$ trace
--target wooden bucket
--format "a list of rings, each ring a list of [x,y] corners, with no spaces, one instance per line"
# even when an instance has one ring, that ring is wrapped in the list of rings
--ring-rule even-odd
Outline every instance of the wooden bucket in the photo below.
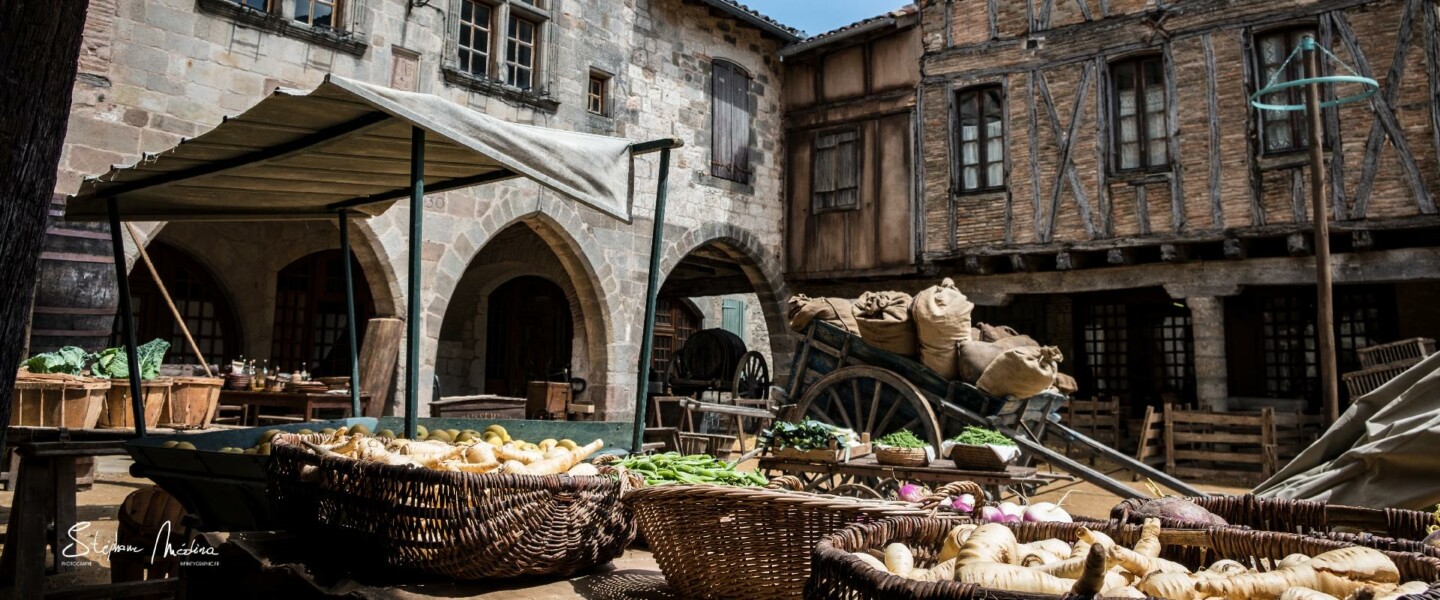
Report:
[[[113,382],[105,397],[104,407],[97,426],[101,428],[135,428],[131,405],[129,380],[120,379]],[[167,403],[170,395],[171,383],[170,378],[158,378],[153,380],[141,382],[142,394],[144,394],[146,426],[152,428],[158,426],[163,415],[167,414]]]
[[[130,493],[122,503],[118,512],[116,542],[122,548],[140,548],[139,552],[116,551],[110,555],[113,584],[117,583],[176,577],[180,569],[180,556],[156,548],[156,544],[168,542],[169,546],[176,551],[187,547],[198,534],[183,523],[186,512],[182,504],[157,486],[149,486]],[[168,522],[168,536],[163,531]]]
[[[95,428],[103,410],[106,394],[111,385],[109,380],[56,374],[32,374],[23,372],[18,375],[15,384],[11,424],[19,426],[60,427],[79,429],[91,429]]]
[[[62,218],[64,203],[62,195],[50,207],[50,219],[40,260],[32,313],[29,349],[32,354],[57,350],[64,346],[78,346],[89,352],[99,351],[107,345],[112,333],[118,300],[112,244],[108,224],[68,222]]]
[[[196,428],[206,428],[210,425],[217,407],[219,394],[226,380],[216,377],[174,377],[169,397],[168,424],[179,427]]]

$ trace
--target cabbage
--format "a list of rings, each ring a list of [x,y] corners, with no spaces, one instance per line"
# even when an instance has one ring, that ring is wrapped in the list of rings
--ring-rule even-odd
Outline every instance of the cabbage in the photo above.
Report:
[[[83,371],[90,354],[78,347],[65,346],[54,352],[43,353],[36,355],[27,361],[25,365],[31,373],[57,373],[73,375],[80,375]]]
[[[91,366],[92,376],[117,379],[129,378],[129,371],[124,348],[109,348],[95,355],[95,363]],[[171,345],[167,342],[158,338],[137,347],[137,355],[142,380],[149,380],[158,377],[163,358]]]

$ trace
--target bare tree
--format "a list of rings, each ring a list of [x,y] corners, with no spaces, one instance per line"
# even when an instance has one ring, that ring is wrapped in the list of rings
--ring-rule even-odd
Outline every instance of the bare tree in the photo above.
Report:
[[[16,367],[21,362],[31,301],[37,276],[39,254],[44,240],[47,214],[57,179],[57,166],[65,135],[88,1],[84,0],[4,0],[0,2],[0,104],[0,171],[7,180],[0,187],[0,447],[4,447],[6,427],[9,423]]]

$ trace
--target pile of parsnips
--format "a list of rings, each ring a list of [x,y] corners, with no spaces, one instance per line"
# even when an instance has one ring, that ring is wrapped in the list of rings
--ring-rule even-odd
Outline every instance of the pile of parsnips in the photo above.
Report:
[[[339,428],[329,435],[313,434],[301,440],[302,446],[321,456],[342,457],[400,466],[422,467],[438,470],[483,474],[487,473],[508,474],[593,476],[598,474],[596,467],[583,461],[605,446],[603,440],[597,439],[582,447],[569,440],[548,439],[535,444],[512,439],[500,425],[491,425],[482,436],[462,436],[468,438],[454,443],[434,438],[422,441],[373,436],[362,429]]]
[[[913,555],[907,546],[893,542],[881,552],[858,552],[853,555],[876,569],[918,581],[953,581],[1018,592],[1097,594],[1110,597],[1156,597],[1177,600],[1203,600],[1220,598],[1234,600],[1335,600],[1360,597],[1367,588],[1376,600],[1392,600],[1406,594],[1424,592],[1429,584],[1417,581],[1400,584],[1400,574],[1394,562],[1382,552],[1364,547],[1349,547],[1326,552],[1314,557],[1291,554],[1262,572],[1232,560],[1221,560],[1196,573],[1177,563],[1160,558],[1159,521],[1151,518],[1144,523],[1140,540],[1131,549],[1120,545],[1102,533],[1080,527],[1074,543],[1056,539],[1019,544],[1011,528],[998,523],[957,525],[946,537],[935,567],[915,569]]]

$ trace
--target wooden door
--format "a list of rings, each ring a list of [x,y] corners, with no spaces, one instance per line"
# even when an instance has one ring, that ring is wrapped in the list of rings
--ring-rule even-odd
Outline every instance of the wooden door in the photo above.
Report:
[[[528,381],[560,380],[569,371],[573,342],[573,329],[571,308],[562,289],[553,282],[540,277],[526,276],[507,281],[490,294],[488,304],[486,358],[486,393],[515,397],[526,397]]]

